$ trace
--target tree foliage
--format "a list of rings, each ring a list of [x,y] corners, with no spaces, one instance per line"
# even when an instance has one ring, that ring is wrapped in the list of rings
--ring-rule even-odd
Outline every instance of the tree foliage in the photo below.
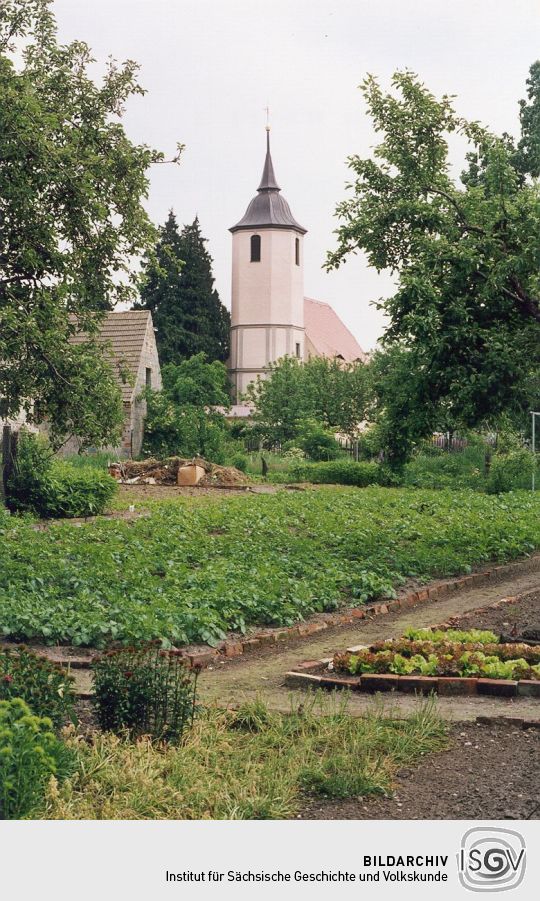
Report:
[[[149,452],[163,456],[174,455],[189,457],[201,455],[215,462],[223,462],[223,446],[226,440],[226,422],[222,411],[215,410],[216,405],[227,409],[230,405],[226,367],[219,361],[207,362],[202,352],[178,364],[167,364],[162,369],[163,387],[159,392],[147,391],[147,414],[145,425],[144,448]]]
[[[414,440],[429,433],[443,416],[465,426],[475,426],[511,409],[525,415],[540,367],[540,195],[535,180],[540,165],[540,64],[533,65],[528,85],[528,98],[520,106],[521,136],[516,143],[509,135],[496,136],[482,126],[457,116],[450,97],[435,98],[414,74],[406,71],[394,74],[391,93],[385,93],[375,78],[369,76],[361,86],[370,116],[381,139],[372,158],[349,157],[349,165],[353,173],[352,196],[338,205],[338,247],[328,255],[327,268],[338,267],[351,253],[364,252],[371,267],[389,271],[397,278],[397,292],[379,304],[390,320],[383,343],[397,352],[385,362],[395,361],[399,368],[388,376],[386,416],[389,424],[389,454],[396,463],[404,460]],[[447,139],[454,134],[467,144],[467,167],[458,183],[453,177]]]
[[[103,350],[95,340],[101,317],[115,302],[130,298],[134,289],[133,258],[145,251],[152,242],[153,230],[141,202],[147,196],[149,165],[164,158],[146,145],[135,145],[128,138],[121,123],[122,107],[131,96],[143,93],[137,81],[137,65],[131,61],[118,65],[111,61],[99,85],[89,76],[93,60],[88,46],[81,41],[59,45],[49,0],[8,0],[0,5],[0,368],[0,389],[4,415],[14,415],[23,406],[31,418],[48,417],[54,434],[72,431],[96,444],[114,438],[121,420],[120,400],[111,367],[103,360]],[[76,329],[85,332],[87,340],[75,348],[69,341]]]
[[[255,406],[255,417],[263,433],[274,442],[284,442],[295,438],[302,431],[302,423],[313,419],[325,427],[353,437],[358,433],[359,425],[366,417],[371,398],[369,368],[360,363],[345,363],[341,360],[315,357],[303,362],[294,357],[285,357],[270,366],[268,377],[257,381],[248,386],[247,396]]]
[[[136,307],[151,310],[157,333],[157,342],[161,363],[176,363],[203,352],[209,360],[225,361],[229,354],[230,315],[222,304],[214,287],[214,279],[212,273],[212,260],[205,246],[206,240],[202,237],[198,218],[179,232],[175,216],[171,210],[165,224],[160,230],[156,247],[148,257],[141,293],[141,302]]]

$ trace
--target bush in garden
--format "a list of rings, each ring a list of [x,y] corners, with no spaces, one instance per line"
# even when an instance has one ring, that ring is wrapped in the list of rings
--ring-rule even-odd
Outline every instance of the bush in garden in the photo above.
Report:
[[[388,486],[396,483],[396,478],[388,469],[374,462],[357,462],[342,459],[333,461],[296,465],[291,469],[291,473],[295,479],[320,484],[337,484],[350,485],[358,487],[366,487],[370,485]]]
[[[50,474],[43,486],[43,503],[39,512],[41,516],[58,518],[97,515],[105,510],[117,491],[117,483],[109,474],[92,467],[76,468],[67,463],[55,461]]]
[[[195,711],[197,673],[191,673],[178,652],[165,650],[153,645],[108,651],[94,665],[95,706],[99,723],[102,729],[119,733],[126,731],[133,737],[148,735],[157,740],[178,740],[192,724]]]
[[[420,450],[404,467],[403,479],[406,486],[433,489],[460,488],[464,489],[485,490],[485,467],[486,445],[477,443],[466,447],[462,450],[454,452],[450,452],[438,447],[433,446],[426,442],[422,445]]]
[[[535,464],[532,454],[524,447],[505,454],[496,455],[492,458],[487,484],[487,491],[492,494],[507,492],[513,490],[530,488]]]
[[[45,518],[58,518],[95,515],[103,512],[117,490],[117,483],[108,473],[93,466],[74,466],[67,462],[54,459],[50,449],[41,437],[22,433],[19,444],[18,454],[13,473],[8,483],[8,499],[10,508],[17,511],[28,511]]]
[[[45,659],[21,646],[13,650],[5,648],[0,650],[0,700],[9,700],[17,697],[23,699],[30,707],[35,715],[49,717],[57,729],[69,720],[74,721],[74,708],[75,696],[73,690],[73,679],[60,666]]]
[[[42,436],[29,434],[23,430],[19,434],[18,450],[16,464],[7,485],[7,500],[11,509],[35,511],[41,503],[42,491],[42,486],[51,471],[53,453],[47,442]]]
[[[41,718],[31,713],[27,704],[20,698],[0,701],[0,819],[11,820],[26,817],[43,803],[48,783],[52,775],[59,779],[68,775],[73,767],[73,755],[52,731],[52,722],[50,718]]]
[[[235,453],[232,457],[230,461],[230,465],[231,465],[240,471],[246,473],[248,465],[248,459],[245,455],[240,453]]]
[[[336,459],[340,453],[340,447],[333,434],[327,430],[319,423],[310,420],[303,423],[295,440],[295,442],[304,452],[308,458],[314,461],[327,461]]]

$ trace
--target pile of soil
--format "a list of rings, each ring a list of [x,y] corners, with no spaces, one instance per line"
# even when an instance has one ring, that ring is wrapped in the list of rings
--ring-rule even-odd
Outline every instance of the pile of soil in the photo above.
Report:
[[[205,460],[199,457],[188,459],[177,457],[171,457],[161,460],[152,457],[142,461],[128,460],[114,463],[109,466],[109,473],[123,484],[132,485],[140,484],[151,485],[177,485],[178,470],[181,466],[195,464],[205,470],[205,475],[197,487],[234,487],[248,484],[250,480],[244,473],[234,467],[222,466]]]

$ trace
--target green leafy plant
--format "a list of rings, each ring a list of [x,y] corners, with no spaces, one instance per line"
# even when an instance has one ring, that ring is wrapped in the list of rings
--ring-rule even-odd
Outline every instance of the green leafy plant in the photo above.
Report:
[[[110,651],[101,657],[94,665],[95,706],[99,723],[102,729],[119,733],[126,731],[133,737],[147,735],[157,740],[177,741],[192,725],[195,712],[197,674],[189,671],[184,660],[174,651],[168,651],[153,645],[144,647],[133,647]]]
[[[336,459],[340,454],[340,448],[338,443],[335,438],[333,433],[315,420],[309,419],[300,424],[294,443],[299,446],[310,460],[317,461],[327,461]]]
[[[334,657],[334,669],[355,675],[365,673],[391,673],[403,675],[487,677],[501,679],[521,679],[540,680],[540,649],[514,645],[453,642],[448,640],[420,641],[405,638],[377,643],[354,654],[339,654]]]
[[[73,688],[73,678],[60,666],[30,651],[22,646],[12,650],[5,648],[0,649],[0,700],[19,698],[25,701],[36,715],[48,717],[57,729],[69,720],[74,721],[75,717],[74,710],[75,696]]]
[[[406,465],[403,472],[403,481],[406,486],[433,489],[464,489],[485,490],[486,479],[485,472],[486,445],[482,442],[477,442],[470,441],[470,445],[459,451],[450,452],[438,447],[433,447],[428,443],[422,444],[419,451]]]
[[[162,368],[163,388],[159,391],[146,390],[145,395],[147,410],[143,450],[147,453],[163,456],[176,455],[190,457],[200,454],[215,463],[224,463],[229,439],[229,432],[223,410],[231,406],[226,366],[217,360],[208,363],[204,353],[200,352],[177,364],[169,363]]]
[[[54,459],[50,449],[41,437],[23,433],[19,443],[19,450],[13,473],[8,483],[8,502],[13,511],[28,511],[44,518],[80,517],[102,513],[117,492],[117,483],[108,473],[94,466],[80,466],[74,467],[71,463]]]
[[[0,701],[0,819],[11,820],[27,817],[44,804],[47,786],[51,776],[60,779],[68,775],[74,765],[73,755],[55,735],[49,718],[41,718],[31,713],[27,704],[20,698]]]
[[[490,644],[499,642],[496,634],[487,630],[472,629],[467,631],[452,629],[445,630],[424,628],[410,628],[404,631],[404,638],[414,641],[447,641],[456,642]]]
[[[230,459],[230,465],[231,465],[240,471],[246,473],[248,468],[248,458],[244,454],[238,453],[234,453]]]
[[[408,489],[321,487],[310,491],[179,499],[150,505],[149,515],[134,520],[98,519],[77,527],[68,521],[37,531],[30,520],[0,514],[2,562],[0,569],[0,633],[21,639],[102,647],[112,641],[138,643],[158,638],[173,645],[221,641],[229,630],[243,633],[252,625],[287,626],[318,612],[335,609],[400,586],[411,578],[420,583],[465,573],[490,561],[507,562],[540,548],[540,494],[525,491],[493,496],[475,492]]]
[[[358,487],[366,487],[372,485],[389,485],[397,483],[397,478],[381,465],[373,462],[357,462],[345,459],[340,459],[323,462],[299,464],[291,467],[291,473],[297,481],[307,481],[317,484],[335,484],[350,485]]]
[[[535,467],[535,461],[530,451],[522,448],[508,453],[494,456],[492,460],[487,485],[488,492],[496,494],[524,488],[530,488]]]

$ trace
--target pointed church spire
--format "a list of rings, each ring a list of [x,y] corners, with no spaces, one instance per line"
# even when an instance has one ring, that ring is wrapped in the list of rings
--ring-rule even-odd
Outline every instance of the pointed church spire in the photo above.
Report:
[[[269,191],[279,191],[281,190],[276,180],[270,150],[270,126],[266,125],[267,141],[267,148],[265,162],[262,176],[260,184],[258,188],[258,192]]]
[[[242,219],[229,229],[233,233],[241,229],[277,228],[292,229],[301,234],[305,234],[306,230],[293,217],[289,205],[281,193],[281,189],[277,183],[274,171],[270,150],[270,127],[267,123],[267,146],[265,162],[262,176],[257,195],[252,199]]]

